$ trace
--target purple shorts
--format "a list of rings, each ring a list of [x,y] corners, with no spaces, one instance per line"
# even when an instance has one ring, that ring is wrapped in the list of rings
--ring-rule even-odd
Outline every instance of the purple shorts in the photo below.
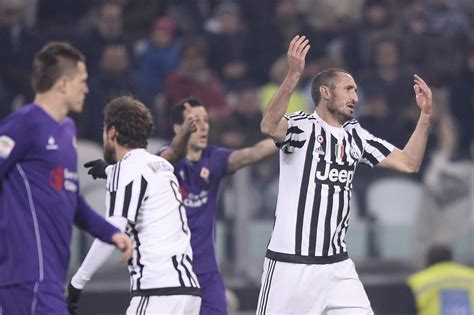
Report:
[[[219,272],[215,271],[201,274],[197,274],[198,280],[201,287],[202,297],[201,307],[200,312],[201,315],[220,315],[227,314],[227,304],[225,294],[225,289],[223,281]]]
[[[52,314],[59,315],[66,315],[68,314],[65,300],[63,287],[57,284],[41,282],[29,282],[4,286],[0,286],[0,315],[48,315]]]

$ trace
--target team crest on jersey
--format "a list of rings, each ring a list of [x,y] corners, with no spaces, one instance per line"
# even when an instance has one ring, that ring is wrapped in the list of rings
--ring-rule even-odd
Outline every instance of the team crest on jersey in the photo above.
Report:
[[[341,160],[344,155],[344,145],[342,144],[336,144],[335,147],[335,155],[337,160]]]
[[[358,160],[360,156],[359,152],[358,151],[355,147],[352,147],[350,150],[350,154],[354,159]]]
[[[324,137],[322,135],[318,135],[317,138],[317,140],[319,143],[323,143],[324,141]]]
[[[325,151],[322,149],[321,145],[317,144],[314,149],[313,152],[315,154],[321,155],[325,155]]]
[[[201,169],[200,176],[200,177],[204,179],[207,182],[209,182],[209,178],[210,172],[208,168],[204,167]]]
[[[11,152],[15,146],[15,141],[11,138],[5,135],[1,135],[3,136],[0,136],[0,157],[5,159],[8,158]]]

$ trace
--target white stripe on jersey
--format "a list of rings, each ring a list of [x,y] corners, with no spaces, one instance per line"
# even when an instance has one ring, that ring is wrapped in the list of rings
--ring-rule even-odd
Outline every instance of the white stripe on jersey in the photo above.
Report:
[[[338,261],[347,258],[347,248],[344,240],[348,225],[350,209],[349,204],[351,195],[352,181],[356,167],[361,162],[372,167],[379,163],[393,150],[393,146],[387,142],[377,138],[361,127],[357,121],[352,120],[340,128],[333,127],[324,122],[316,113],[309,115],[301,112],[286,116],[288,123],[287,134],[283,143],[279,144],[280,150],[280,168],[279,195],[277,203],[275,224],[266,257],[276,260],[305,263],[325,263]]]
[[[108,173],[107,184],[106,207],[109,216],[121,216],[127,219],[129,223],[129,228],[128,232],[134,240],[134,251],[133,256],[129,263],[129,268],[132,293],[137,294],[144,292],[160,294],[167,294],[164,290],[171,289],[174,294],[195,294],[199,287],[197,279],[192,268],[192,252],[190,244],[190,236],[185,211],[181,198],[178,181],[173,173],[174,169],[172,165],[161,157],[153,155],[142,149],[135,149],[128,152]],[[177,272],[174,262],[177,258],[179,273]]]

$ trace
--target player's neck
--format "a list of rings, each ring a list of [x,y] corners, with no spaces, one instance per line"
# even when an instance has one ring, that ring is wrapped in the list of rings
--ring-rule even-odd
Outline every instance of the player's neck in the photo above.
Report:
[[[191,161],[198,161],[201,159],[202,153],[203,150],[201,149],[193,148],[192,146],[188,146],[188,148],[186,158],[187,159]]]
[[[115,151],[117,162],[123,159],[124,156],[129,152],[135,148],[129,148],[116,144],[115,147]]]
[[[41,107],[44,111],[56,121],[59,122],[63,120],[68,114],[68,110],[66,106],[60,101],[58,101],[58,96],[50,92],[45,93],[36,94],[34,101],[34,103]]]
[[[323,104],[319,104],[316,108],[315,110],[319,117],[323,120],[329,125],[334,127],[339,128],[343,125],[342,124],[328,109],[328,107]]]

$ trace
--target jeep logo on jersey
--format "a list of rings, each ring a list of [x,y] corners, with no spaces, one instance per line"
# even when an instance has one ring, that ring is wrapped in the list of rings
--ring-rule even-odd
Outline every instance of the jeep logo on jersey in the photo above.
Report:
[[[340,165],[336,164],[332,165],[326,162],[324,171],[316,170],[315,182],[323,184],[345,186],[349,186],[352,182],[354,174],[354,167],[347,165]]]

